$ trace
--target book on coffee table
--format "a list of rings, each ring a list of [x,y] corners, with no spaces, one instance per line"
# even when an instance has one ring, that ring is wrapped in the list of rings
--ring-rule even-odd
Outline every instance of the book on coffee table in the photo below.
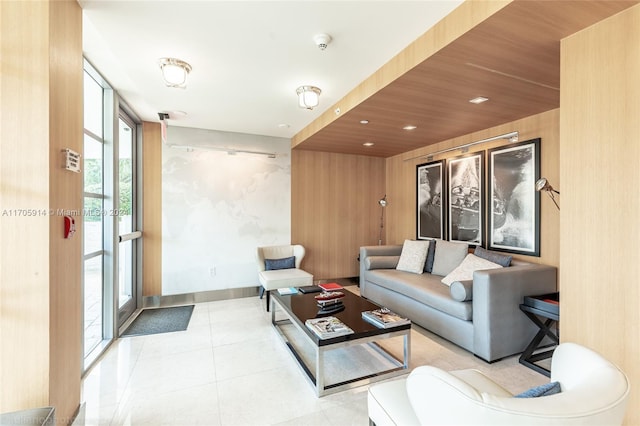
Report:
[[[305,321],[305,325],[321,339],[327,339],[345,335],[354,333],[354,331],[340,320],[332,315],[327,317],[309,319]]]
[[[331,300],[321,301],[317,301],[317,306],[320,307],[324,307],[336,305],[341,304],[343,304],[342,300],[338,299],[333,299]]]
[[[321,287],[313,285],[314,286],[310,286],[300,287],[298,289],[300,292],[305,294],[310,293],[322,292],[323,290]]]
[[[381,308],[376,310],[362,312],[362,318],[367,321],[379,327],[384,328],[388,328],[401,325],[408,324],[410,323],[410,319],[402,317],[386,308]]]
[[[294,287],[291,287],[287,288],[278,288],[277,290],[279,294],[284,295],[289,295],[296,294],[298,293],[298,289]]]
[[[334,282],[335,283],[324,283],[318,284],[319,287],[326,291],[331,291],[340,290],[344,288],[339,284]]]

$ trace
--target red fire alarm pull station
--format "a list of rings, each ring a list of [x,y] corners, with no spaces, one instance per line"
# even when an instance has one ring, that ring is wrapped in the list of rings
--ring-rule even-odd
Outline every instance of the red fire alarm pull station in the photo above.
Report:
[[[72,237],[76,230],[75,225],[75,221],[73,217],[69,216],[64,216],[64,238],[68,239]]]

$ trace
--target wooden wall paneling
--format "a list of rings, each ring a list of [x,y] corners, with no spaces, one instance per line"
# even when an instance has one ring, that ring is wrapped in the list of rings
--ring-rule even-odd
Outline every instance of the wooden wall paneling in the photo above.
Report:
[[[379,232],[379,206],[377,202],[384,194],[384,160],[379,158],[297,150],[292,150],[292,206],[291,237],[292,243],[299,243],[305,246],[307,251],[303,267],[319,279],[350,277],[359,276],[358,252],[360,246],[377,244]]]
[[[0,351],[0,381],[6,392],[0,392],[0,413],[50,405],[56,406],[56,418],[62,424],[70,423],[79,406],[82,362],[81,277],[82,211],[82,176],[62,169],[61,148],[70,148],[82,154],[82,15],[78,3],[70,0],[57,2],[0,2],[1,65],[0,80],[2,122],[0,143],[2,184],[0,201],[3,213],[0,257],[1,271],[0,327],[2,344]],[[57,210],[69,210],[80,228],[72,239],[63,239],[63,214]]]
[[[640,425],[640,391],[638,387],[640,380],[640,318],[638,307],[640,296],[639,274],[640,202],[640,144],[637,139],[640,132],[640,53],[640,5],[627,10],[563,40],[561,47],[561,98],[560,133],[562,143],[560,151],[561,197],[561,275],[560,336],[562,341],[571,341],[590,347],[621,367],[629,377],[632,385],[625,424]]]
[[[389,244],[402,244],[404,239],[416,239],[416,165],[428,162],[426,156],[432,153],[515,131],[519,131],[519,141],[541,137],[541,174],[549,179],[553,186],[560,189],[558,164],[559,150],[559,110],[557,109],[502,125],[448,140],[386,159],[386,189],[389,198],[387,240]],[[559,266],[559,214],[549,197],[541,197],[541,257],[517,255],[513,256],[532,262]],[[469,152],[488,149],[507,144],[504,139],[470,147]],[[460,155],[461,150],[457,150],[434,156],[434,160],[446,159]]]
[[[143,238],[143,258],[142,262],[143,268],[143,287],[142,292],[143,296],[154,296],[162,294],[162,171],[162,136],[160,123],[143,122],[143,136],[142,140],[143,162],[142,178],[143,192],[142,222]]]
[[[0,204],[2,211],[8,213],[0,218],[0,340],[0,380],[3,390],[0,394],[0,413],[38,406],[47,406],[49,398],[49,218],[49,110],[48,106],[49,54],[48,33],[49,29],[48,2],[0,2],[0,101],[1,105],[0,150]],[[46,215],[26,217],[13,214],[21,209],[45,209]],[[32,25],[24,25],[28,20]]]
[[[50,40],[50,65],[49,82],[50,94],[49,129],[50,175],[49,179],[50,207],[54,210],[72,211],[78,231],[69,239],[64,238],[64,220],[62,214],[50,215],[49,251],[50,255],[50,369],[49,382],[50,396],[49,405],[56,406],[56,420],[62,424],[70,423],[79,408],[83,359],[82,259],[83,219],[81,212],[83,207],[83,174],[64,170],[61,163],[61,150],[67,148],[83,153],[83,69],[82,46],[82,12],[77,1],[66,1],[50,2],[49,36]]]

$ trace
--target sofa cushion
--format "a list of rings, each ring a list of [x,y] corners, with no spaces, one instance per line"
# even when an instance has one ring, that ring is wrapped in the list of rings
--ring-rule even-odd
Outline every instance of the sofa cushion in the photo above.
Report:
[[[397,270],[409,272],[417,274],[422,274],[423,272],[429,245],[429,241],[419,240],[405,240],[402,250],[400,258],[396,267]]]
[[[502,268],[502,266],[482,258],[478,257],[473,254],[469,253],[459,265],[445,277],[441,281],[444,285],[450,286],[455,281],[468,280],[472,280],[474,271],[479,270],[484,270]]]
[[[264,271],[260,271],[258,274],[259,281],[265,290],[273,290],[278,288],[311,286],[313,283],[313,275],[300,269],[294,268],[287,269],[283,269]]]
[[[452,299],[449,287],[443,285],[440,281],[441,277],[430,274],[414,274],[392,269],[378,269],[367,272],[367,282],[406,296],[435,309],[446,313],[454,317],[467,321],[471,321],[472,317],[472,302],[459,302]]]
[[[460,302],[472,300],[472,294],[473,280],[464,280],[460,281],[455,281],[451,283],[450,290],[450,294],[453,299]]]
[[[428,240],[430,241],[429,248],[427,254],[427,258],[425,263],[424,272],[429,273],[433,272],[432,271],[434,261],[436,244],[437,240],[435,239],[431,239],[433,240]]]
[[[477,256],[490,261],[491,262],[498,264],[504,267],[510,266],[512,259],[512,255],[506,255],[487,250],[482,247],[478,246],[474,249],[474,254]]]
[[[279,259],[265,259],[265,270],[270,271],[268,270],[273,270],[288,269],[295,268],[295,256],[288,257]]]
[[[454,243],[443,240],[438,240],[435,247],[434,263],[431,273],[436,275],[445,276],[447,275],[460,264],[468,253],[468,244],[462,243]]]

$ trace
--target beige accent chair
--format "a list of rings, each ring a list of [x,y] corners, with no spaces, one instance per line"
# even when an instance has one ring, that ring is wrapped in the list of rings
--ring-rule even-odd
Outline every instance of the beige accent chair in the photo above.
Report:
[[[281,288],[311,286],[313,283],[313,275],[299,268],[306,252],[302,245],[280,245],[276,246],[257,247],[256,260],[258,268],[258,275],[261,286],[260,293],[260,299],[266,291],[266,308],[268,312],[270,308],[270,291]],[[266,270],[265,261],[267,259],[273,260],[287,258],[295,255],[295,268],[271,270]]]
[[[561,392],[553,395],[531,398],[517,398],[477,370],[463,370],[447,372],[431,366],[421,366],[412,371],[405,379],[383,383],[370,387],[368,394],[368,410],[370,423],[378,426],[395,425],[597,425],[622,425],[629,394],[630,386],[626,375],[617,367],[592,350],[573,343],[562,343],[555,350],[552,358],[551,381],[560,382]]]

